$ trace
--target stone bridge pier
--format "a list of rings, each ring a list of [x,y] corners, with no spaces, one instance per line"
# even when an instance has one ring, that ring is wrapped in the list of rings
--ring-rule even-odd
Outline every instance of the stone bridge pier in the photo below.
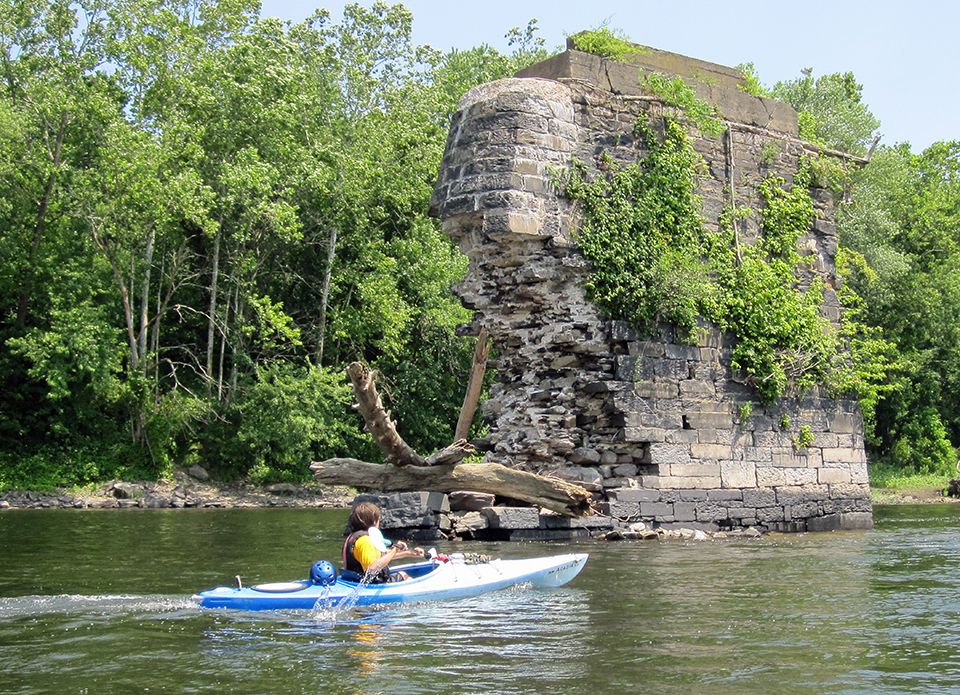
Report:
[[[731,338],[705,324],[695,345],[678,341],[667,326],[656,335],[642,335],[627,323],[606,319],[585,295],[590,264],[577,247],[578,209],[556,191],[555,180],[575,159],[596,170],[602,153],[624,162],[637,160],[638,146],[632,135],[636,119],[661,117],[666,107],[657,99],[641,92],[638,69],[666,69],[689,80],[719,108],[730,130],[729,138],[691,134],[691,141],[706,162],[708,172],[699,185],[705,224],[715,226],[731,189],[744,205],[760,206],[757,186],[764,177],[777,174],[790,181],[807,146],[797,137],[796,114],[786,105],[744,93],[739,71],[659,51],[641,57],[635,65],[614,64],[577,51],[567,51],[512,78],[482,85],[466,93],[453,120],[432,207],[444,229],[469,259],[468,275],[456,291],[474,315],[473,329],[487,328],[495,348],[496,383],[483,409],[490,426],[488,460],[581,482],[594,490],[605,513],[616,518],[715,529],[750,526],[787,531],[869,528],[872,522],[862,423],[856,403],[814,390],[764,408],[730,368]],[[834,258],[836,246],[832,199],[827,191],[815,189],[816,219],[800,247],[826,285],[822,312],[833,322],[839,321]],[[802,429],[813,441],[799,447],[797,433]],[[705,73],[713,77],[706,83],[696,83]]]

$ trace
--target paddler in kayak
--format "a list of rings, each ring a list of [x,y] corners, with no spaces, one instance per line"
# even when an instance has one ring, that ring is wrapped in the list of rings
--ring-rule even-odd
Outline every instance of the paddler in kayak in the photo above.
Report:
[[[366,577],[370,583],[383,583],[401,581],[410,578],[405,572],[389,573],[389,564],[395,560],[410,558],[421,558],[425,555],[422,548],[410,548],[402,541],[396,543],[387,549],[379,532],[381,512],[376,504],[369,502],[360,502],[352,508],[348,523],[350,532],[343,545],[343,565],[346,570]]]

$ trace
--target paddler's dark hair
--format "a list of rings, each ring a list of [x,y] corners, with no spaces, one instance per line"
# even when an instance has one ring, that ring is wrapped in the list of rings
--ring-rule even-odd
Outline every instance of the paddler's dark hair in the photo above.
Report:
[[[360,502],[353,507],[348,522],[351,532],[360,531],[379,524],[381,515],[379,507],[375,504],[371,502]]]

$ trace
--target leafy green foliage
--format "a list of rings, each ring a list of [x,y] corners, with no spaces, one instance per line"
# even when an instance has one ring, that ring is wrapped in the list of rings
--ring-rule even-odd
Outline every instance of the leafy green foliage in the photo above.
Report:
[[[710,295],[711,281],[697,255],[704,237],[699,198],[695,195],[697,156],[690,146],[681,124],[668,119],[665,123],[662,143],[644,121],[638,122],[637,133],[649,149],[649,155],[638,163],[622,169],[607,161],[608,174],[588,181],[583,166],[573,169],[564,183],[565,195],[582,203],[584,216],[577,241],[593,267],[587,286],[588,296],[612,316],[622,318],[650,329],[661,322],[674,324],[687,338],[694,334],[704,298]]]
[[[642,120],[636,127],[648,153],[640,162],[622,168],[607,159],[604,173],[589,180],[582,164],[571,170],[563,183],[565,195],[582,203],[583,220],[578,241],[592,268],[587,288],[589,297],[611,315],[651,330],[659,323],[673,324],[681,337],[692,338],[701,319],[709,320],[736,336],[731,362],[754,386],[765,404],[788,392],[800,392],[827,379],[839,349],[837,337],[820,313],[822,286],[816,283],[801,292],[797,270],[801,262],[796,245],[813,223],[813,204],[808,191],[809,165],[804,163],[790,188],[779,178],[765,179],[759,189],[765,204],[760,213],[762,232],[756,244],[741,246],[737,238],[735,214],[725,214],[718,233],[709,233],[702,224],[699,199],[695,194],[697,172],[702,163],[688,142],[683,126],[665,118],[662,139]]]
[[[745,84],[738,86],[740,90],[754,96],[765,97],[770,96],[769,92],[762,84],[753,62],[748,62],[737,65],[736,69],[740,70],[743,75]]]
[[[242,398],[232,405],[226,415],[237,427],[225,428],[207,442],[207,459],[221,475],[247,474],[254,482],[303,481],[309,477],[308,465],[311,461],[366,452],[370,449],[369,438],[361,436],[356,426],[356,418],[350,407],[353,396],[344,374],[312,366],[297,367],[284,362],[258,367],[255,381],[244,390]]]
[[[862,87],[851,72],[824,75],[814,79],[812,69],[804,69],[801,77],[795,80],[779,82],[769,91],[772,97],[789,103],[797,110],[801,137],[815,144],[857,154],[865,153],[872,141],[879,122],[862,101]]]
[[[451,116],[464,92],[479,83],[507,76],[546,55],[535,22],[509,32],[509,55],[486,46],[444,54],[412,41],[412,16],[402,5],[349,4],[340,23],[321,10],[299,24],[259,18],[259,5],[251,0],[115,0],[81,4],[57,0],[15,0],[0,15],[0,60],[5,82],[0,97],[0,352],[0,485],[51,486],[115,476],[162,476],[193,461],[214,465],[225,475],[269,479],[301,479],[311,458],[338,452],[372,457],[359,420],[344,401],[342,367],[356,358],[377,365],[393,378],[391,403],[411,444],[426,451],[438,445],[456,420],[473,345],[454,330],[470,317],[448,290],[463,277],[466,262],[427,211]]]
[[[856,369],[871,370],[878,364],[889,364],[889,375],[879,388],[864,394],[872,409],[864,408],[869,440],[877,457],[889,465],[915,471],[930,471],[942,476],[952,471],[957,459],[952,445],[960,435],[960,389],[954,371],[960,364],[957,323],[960,318],[960,262],[957,255],[957,204],[959,200],[957,143],[939,143],[917,156],[904,146],[878,149],[869,165],[852,177],[849,199],[838,209],[838,233],[847,250],[843,257],[847,269],[843,291],[856,294],[851,347]],[[858,352],[862,366],[856,367]]]
[[[814,441],[814,436],[811,425],[805,424],[798,429],[793,441],[795,448],[799,449],[803,449],[810,446]]]
[[[622,31],[604,26],[594,29],[581,31],[569,37],[575,49],[596,55],[602,58],[618,61],[622,61],[633,55],[641,54],[646,51],[645,47],[631,42]]]
[[[723,133],[726,127],[716,107],[697,96],[694,88],[689,85],[679,76],[672,77],[656,72],[648,72],[640,78],[644,87],[653,94],[659,97],[668,105],[679,109],[683,115],[699,128],[704,134],[718,136]]]

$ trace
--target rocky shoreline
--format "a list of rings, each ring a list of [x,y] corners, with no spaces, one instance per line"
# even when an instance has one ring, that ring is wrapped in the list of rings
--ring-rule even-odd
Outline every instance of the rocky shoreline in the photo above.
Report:
[[[356,492],[350,488],[323,486],[315,484],[298,485],[282,483],[263,486],[256,486],[243,483],[225,483],[198,479],[179,473],[171,480],[130,482],[124,481],[110,481],[98,486],[79,490],[35,491],[10,491],[0,494],[0,509],[185,509],[208,508],[349,508]]]

